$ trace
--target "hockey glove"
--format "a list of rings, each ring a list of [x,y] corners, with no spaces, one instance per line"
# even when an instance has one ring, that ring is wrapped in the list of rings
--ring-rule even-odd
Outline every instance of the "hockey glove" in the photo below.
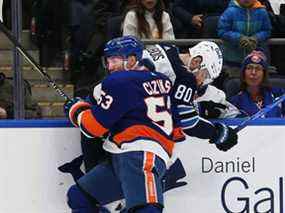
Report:
[[[81,98],[77,97],[76,97],[72,99],[67,101],[66,102],[64,105],[64,111],[66,115],[67,116],[74,126],[78,126],[78,124],[77,119],[79,114],[85,110],[89,109],[91,108],[91,104],[82,100]]]
[[[219,150],[223,151],[227,151],[237,144],[238,136],[236,132],[230,127],[229,127],[224,124],[220,123],[216,123],[214,124],[215,126],[216,132],[212,138],[210,139],[210,143],[214,143]]]
[[[221,111],[226,109],[226,105],[220,103],[216,103],[212,101],[200,101],[202,102],[198,102],[199,108],[199,114],[201,117],[208,118],[218,118],[221,114],[223,112]]]

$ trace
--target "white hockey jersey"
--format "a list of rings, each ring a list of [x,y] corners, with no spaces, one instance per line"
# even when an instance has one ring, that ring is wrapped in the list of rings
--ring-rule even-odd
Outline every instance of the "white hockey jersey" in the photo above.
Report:
[[[224,92],[221,90],[211,85],[208,85],[206,90],[204,94],[194,100],[195,105],[202,101],[211,101],[225,105],[227,107],[224,109],[220,109],[221,113],[219,117],[220,118],[233,118],[240,114],[239,110],[232,104],[226,100],[226,96]]]

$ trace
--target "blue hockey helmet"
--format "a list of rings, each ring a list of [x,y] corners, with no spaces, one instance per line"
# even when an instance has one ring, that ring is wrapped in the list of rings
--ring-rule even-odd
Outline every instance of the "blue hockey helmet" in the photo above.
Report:
[[[115,38],[106,43],[104,50],[104,54],[105,58],[113,56],[121,56],[125,59],[129,56],[134,54],[139,62],[142,58],[143,51],[144,47],[143,43],[133,36],[124,36],[122,37]]]

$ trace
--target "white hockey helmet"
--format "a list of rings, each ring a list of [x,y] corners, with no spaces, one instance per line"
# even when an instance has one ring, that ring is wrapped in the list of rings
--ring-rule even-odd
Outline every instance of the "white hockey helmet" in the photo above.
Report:
[[[223,58],[222,53],[219,47],[216,43],[209,41],[203,41],[198,43],[198,44],[191,48],[189,48],[190,58],[188,63],[188,67],[190,66],[192,59],[198,56],[202,57],[202,61],[200,65],[199,70],[203,69],[207,69],[208,73],[203,85],[210,84],[216,78],[220,75],[222,69],[223,63]],[[194,70],[193,72],[194,72],[198,70]]]

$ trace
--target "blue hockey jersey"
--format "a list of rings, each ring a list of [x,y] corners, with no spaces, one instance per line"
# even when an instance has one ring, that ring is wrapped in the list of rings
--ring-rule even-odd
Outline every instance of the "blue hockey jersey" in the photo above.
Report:
[[[171,113],[170,96],[172,86],[171,82],[167,77],[160,73],[147,71],[137,71],[116,71],[105,78],[97,89],[100,93],[99,99],[97,99],[97,103],[89,110],[84,111],[80,117],[79,127],[86,136],[93,137],[101,136],[109,131],[110,135],[108,139],[104,144],[103,148],[112,153],[117,153],[131,151],[149,151],[154,153],[166,161],[171,155],[174,144],[170,136],[173,129],[173,122]]]

